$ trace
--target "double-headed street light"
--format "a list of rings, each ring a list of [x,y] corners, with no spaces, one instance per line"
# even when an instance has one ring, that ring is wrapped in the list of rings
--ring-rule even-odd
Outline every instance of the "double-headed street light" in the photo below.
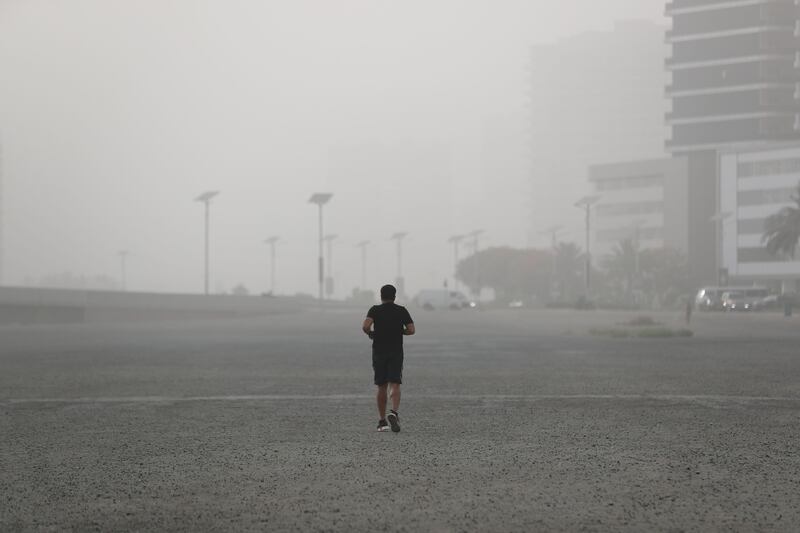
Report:
[[[263,242],[270,246],[270,293],[275,296],[275,281],[276,259],[276,244],[279,240],[279,236],[271,236]]]
[[[319,228],[318,245],[318,280],[319,286],[318,297],[321,302],[324,298],[324,269],[323,246],[323,206],[332,198],[333,194],[331,193],[315,193],[310,197],[309,202],[318,205],[318,224]]]
[[[209,290],[209,239],[210,209],[210,200],[214,197],[219,194],[219,191],[205,191],[194,200],[205,204],[205,240],[204,263],[204,294],[208,296]]]
[[[586,230],[585,241],[585,253],[586,257],[584,278],[585,290],[585,296],[588,301],[590,295],[591,279],[591,265],[590,242],[590,214],[591,206],[600,199],[600,195],[589,195],[591,196],[586,196],[577,201],[574,205],[585,210],[585,224]]]

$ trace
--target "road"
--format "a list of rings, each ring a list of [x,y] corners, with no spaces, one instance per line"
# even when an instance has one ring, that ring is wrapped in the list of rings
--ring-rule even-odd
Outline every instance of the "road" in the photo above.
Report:
[[[589,335],[591,328],[617,327],[635,315],[628,313],[519,310],[452,313],[413,312],[419,334],[407,341],[400,434],[377,433],[368,341],[359,330],[362,314],[344,309],[240,319],[149,324],[3,327],[0,337],[0,530],[343,531],[677,531],[681,530],[794,531],[800,523],[800,319],[764,314],[696,314],[693,318],[694,337],[670,339],[612,339]],[[679,312],[650,315],[671,328],[682,324]]]

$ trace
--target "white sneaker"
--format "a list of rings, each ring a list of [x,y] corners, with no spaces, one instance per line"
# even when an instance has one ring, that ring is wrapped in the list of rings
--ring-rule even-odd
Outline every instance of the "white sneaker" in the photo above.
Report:
[[[388,423],[391,425],[391,430],[394,432],[400,432],[399,417],[397,413],[392,410],[387,416]]]

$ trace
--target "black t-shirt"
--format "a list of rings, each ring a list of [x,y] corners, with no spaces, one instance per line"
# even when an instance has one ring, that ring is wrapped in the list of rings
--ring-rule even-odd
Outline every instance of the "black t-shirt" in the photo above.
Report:
[[[413,323],[411,316],[405,307],[397,305],[392,302],[372,306],[367,313],[367,317],[372,319],[374,323],[373,348],[377,350],[385,351],[392,350],[402,350],[404,326]]]

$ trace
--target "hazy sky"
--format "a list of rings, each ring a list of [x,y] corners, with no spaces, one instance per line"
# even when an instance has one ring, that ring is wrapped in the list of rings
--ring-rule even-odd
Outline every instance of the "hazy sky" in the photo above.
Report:
[[[316,212],[306,199],[320,189],[336,194],[326,210],[327,230],[339,235],[333,254],[339,297],[358,285],[361,270],[356,242],[371,239],[368,284],[376,286],[395,277],[394,245],[387,239],[394,231],[408,231],[404,265],[410,291],[440,283],[452,270],[452,251],[444,242],[452,234],[486,228],[486,244],[524,245],[529,223],[525,191],[509,187],[488,203],[484,146],[508,137],[523,143],[531,45],[598,28],[608,29],[618,19],[662,20],[663,0],[490,0],[342,0],[224,1],[0,0],[0,141],[3,147],[5,283],[20,284],[56,273],[119,276],[118,249],[129,249],[128,276],[131,289],[196,292],[202,289],[202,209],[192,198],[208,188],[222,191],[212,206],[212,288],[229,289],[240,281],[253,291],[264,291],[268,279],[266,237],[280,234],[278,292],[315,292]],[[525,155],[509,149],[509,161]]]

